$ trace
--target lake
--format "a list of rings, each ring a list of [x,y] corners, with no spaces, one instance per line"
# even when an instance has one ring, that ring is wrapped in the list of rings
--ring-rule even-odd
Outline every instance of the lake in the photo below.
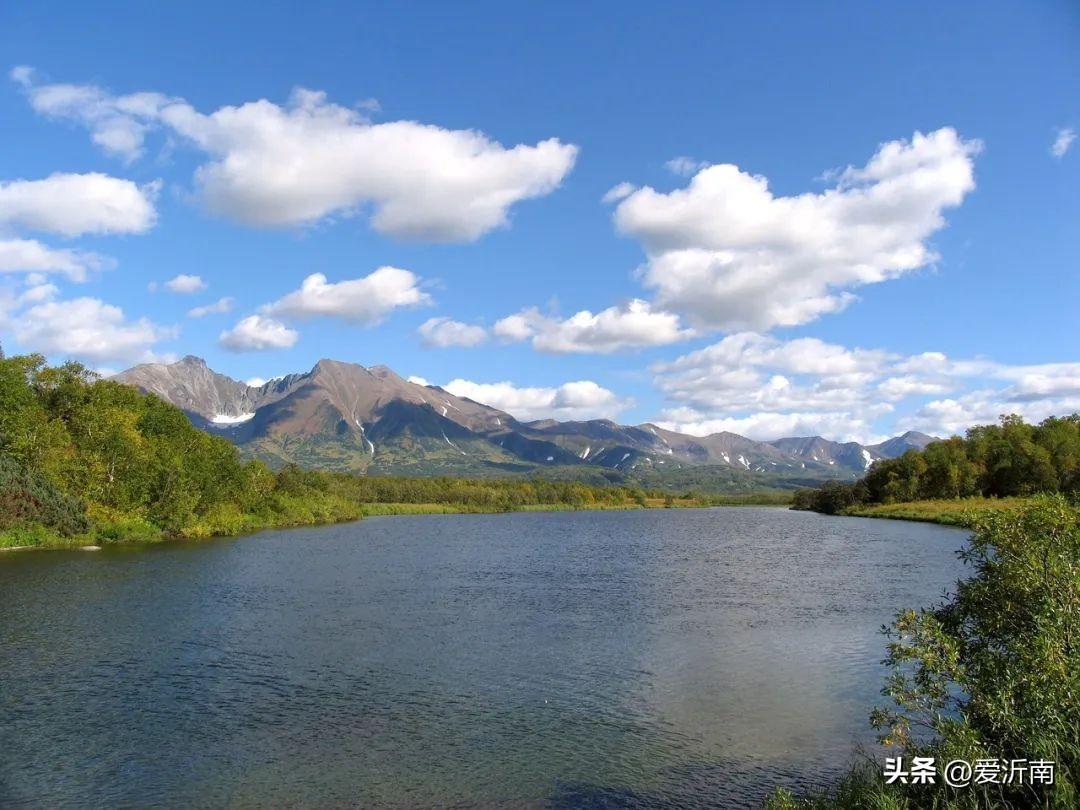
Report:
[[[878,631],[900,607],[930,605],[963,574],[955,554],[967,533],[938,526],[747,507],[735,508],[370,518],[355,524],[264,533],[240,539],[81,551],[0,554],[0,806],[533,806],[560,807],[754,806],[773,786],[822,783],[843,769],[858,744],[872,741],[867,712],[879,703],[885,640]]]

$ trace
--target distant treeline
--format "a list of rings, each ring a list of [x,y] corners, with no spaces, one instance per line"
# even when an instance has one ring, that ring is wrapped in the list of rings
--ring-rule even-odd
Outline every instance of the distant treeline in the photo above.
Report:
[[[1018,415],[1003,416],[998,425],[977,426],[968,430],[965,436],[934,442],[921,451],[911,450],[898,458],[876,461],[863,478],[853,483],[828,483],[816,489],[799,490],[794,494],[793,507],[832,514],[865,504],[886,504],[928,499],[952,499],[976,496],[991,497],[1027,496],[1043,492],[1080,492],[1080,414],[1064,417],[1051,417],[1036,425],[1027,424]]]
[[[101,542],[236,534],[261,528],[333,522],[360,518],[366,504],[436,505],[457,511],[506,511],[531,507],[597,508],[642,505],[701,505],[712,501],[688,494],[679,496],[627,487],[595,486],[569,481],[521,480],[467,480],[447,478],[365,478],[346,474],[306,471],[292,465],[275,472],[259,461],[242,461],[232,443],[194,428],[181,409],[125,385],[100,379],[76,362],[50,368],[39,355],[0,359],[0,547],[75,542]]]

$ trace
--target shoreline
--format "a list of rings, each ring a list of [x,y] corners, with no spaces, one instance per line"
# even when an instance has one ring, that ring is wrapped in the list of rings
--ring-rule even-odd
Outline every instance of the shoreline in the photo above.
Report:
[[[910,501],[887,504],[874,504],[851,507],[841,512],[839,516],[861,517],[877,519],[887,519],[920,522],[970,529],[983,517],[990,513],[1016,510],[1031,502],[1031,498],[1023,497],[991,498],[971,498]]]
[[[0,554],[37,551],[98,551],[111,546],[124,547],[199,540],[249,536],[262,531],[284,530],[351,523],[365,518],[430,515],[504,514],[526,512],[624,511],[651,509],[697,509],[723,507],[769,507],[790,509],[791,505],[764,498],[757,499],[734,496],[729,502],[679,502],[665,503],[664,499],[650,498],[648,503],[575,505],[554,503],[546,504],[527,504],[511,509],[498,509],[462,504],[391,502],[371,502],[358,504],[358,517],[341,520],[291,523],[276,525],[255,525],[237,532],[220,532],[203,535],[171,535],[145,536],[121,540],[104,540],[96,534],[69,537],[53,536],[40,543],[0,547]],[[933,500],[867,505],[852,508],[832,516],[908,521],[970,529],[981,516],[992,511],[1013,510],[1028,502],[1029,498],[1005,498],[1001,499],[972,498],[956,500]]]
[[[663,499],[648,499],[650,503],[574,505],[553,503],[549,504],[526,504],[514,509],[492,509],[463,504],[415,503],[399,502],[391,503],[371,502],[358,504],[359,516],[348,519],[255,526],[236,532],[221,532],[202,535],[171,535],[145,536],[129,539],[108,541],[95,534],[64,537],[57,535],[44,538],[45,542],[28,545],[0,546],[0,554],[39,551],[98,551],[110,546],[127,547],[177,542],[244,537],[263,531],[285,530],[353,523],[367,518],[424,515],[503,514],[530,512],[621,511],[662,509],[697,509],[721,507],[766,507],[789,508],[789,504],[770,502],[763,498],[758,501],[740,499],[735,495],[731,502],[702,503],[674,502],[667,505]]]

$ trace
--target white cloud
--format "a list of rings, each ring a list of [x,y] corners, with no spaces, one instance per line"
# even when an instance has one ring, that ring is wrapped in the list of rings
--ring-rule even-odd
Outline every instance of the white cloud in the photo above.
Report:
[[[867,444],[880,442],[886,437],[877,432],[862,417],[847,413],[795,412],[780,413],[760,412],[741,417],[705,419],[691,410],[675,409],[664,413],[663,418],[657,422],[660,427],[697,436],[705,436],[722,432],[730,432],[761,441],[770,441],[781,437],[818,435],[828,437],[841,437]]]
[[[533,337],[537,331],[536,323],[544,318],[536,309],[529,309],[520,313],[502,318],[495,323],[492,330],[495,335],[504,341],[513,342],[525,341]]]
[[[299,337],[299,333],[276,320],[259,315],[252,315],[243,319],[231,329],[220,333],[218,344],[228,350],[238,352],[257,351],[288,348],[294,345]]]
[[[1070,127],[1058,129],[1054,142],[1050,148],[1051,155],[1060,159],[1068,152],[1077,136],[1076,131]]]
[[[784,342],[774,337],[752,333],[737,333],[707,347],[687,354],[671,362],[654,365],[657,386],[669,400],[694,410],[695,416],[681,416],[682,421],[697,423],[728,420],[751,413],[772,414],[775,418],[787,412],[805,414],[815,410],[825,413],[880,412],[889,408],[880,393],[873,390],[872,384],[883,375],[894,357],[879,350],[849,349],[809,337]]]
[[[412,375],[407,378],[408,382],[419,385],[423,386],[427,386],[431,384],[424,378],[416,375]]]
[[[22,88],[35,111],[47,117],[79,121],[90,130],[93,141],[106,152],[130,162],[142,154],[145,135],[154,125],[154,118],[167,105],[176,101],[156,93],[138,93],[115,98],[100,88],[89,85],[57,84],[38,84],[34,70],[27,66],[19,66],[10,71],[10,78]]]
[[[736,333],[706,348],[692,352],[666,364],[660,364],[658,368],[665,371],[694,370],[718,366],[730,369],[748,366],[761,366],[782,371],[823,375],[851,374],[876,371],[893,356],[881,350],[851,349],[814,338],[801,338],[785,341],[771,336],[752,333]]]
[[[883,144],[863,169],[850,167],[835,175],[837,185],[823,192],[787,197],[774,197],[765,178],[751,175],[730,164],[712,165],[699,171],[687,187],[665,194],[648,187],[635,190],[618,205],[614,216],[618,230],[641,241],[648,257],[642,281],[656,291],[658,305],[689,316],[697,325],[728,330],[798,325],[843,308],[854,299],[848,288],[880,282],[927,265],[937,258],[925,240],[945,225],[943,210],[957,206],[974,187],[973,159],[981,147],[977,141],[963,140],[952,128],[945,129]]]
[[[54,284],[28,276],[28,282],[26,290],[17,298],[17,303],[21,305],[34,304],[52,300],[58,296],[59,292],[59,288]]]
[[[229,297],[223,297],[211,304],[195,307],[189,310],[187,315],[192,318],[201,318],[213,314],[226,314],[232,311],[233,303],[233,298]]]
[[[143,233],[157,220],[152,198],[157,194],[157,184],[140,187],[129,181],[98,174],[56,174],[40,180],[19,180],[0,182],[0,273],[24,272],[65,274],[74,281],[84,281],[88,271],[99,269],[111,263],[107,258],[83,250],[51,247],[35,239],[19,238],[12,232],[26,230],[47,232],[65,236]]]
[[[150,229],[157,219],[153,201],[159,188],[156,183],[141,187],[130,181],[98,173],[82,174],[55,173],[44,179],[0,182],[0,226],[47,232],[72,237],[88,234],[121,234],[142,233]]]
[[[151,349],[158,342],[175,338],[179,332],[174,328],[159,326],[144,318],[134,321],[127,320],[120,308],[94,298],[85,297],[62,301],[47,300],[22,311],[13,326],[16,339],[26,349],[48,355],[60,355],[95,362],[116,360],[130,362],[148,362],[160,358]]]
[[[654,364],[655,384],[671,405],[661,413],[663,422],[696,435],[725,429],[768,440],[795,433],[820,433],[830,438],[863,440],[881,432],[873,423],[902,409],[902,415],[894,419],[896,430],[915,429],[941,436],[995,419],[1002,413],[1018,413],[1031,420],[1080,411],[1080,362],[1010,365],[983,358],[953,359],[937,351],[908,356],[881,350],[843,347],[810,337],[783,341],[770,335],[739,333],[669,362]]]
[[[518,387],[509,382],[489,383],[478,383],[462,379],[456,379],[441,387],[458,397],[466,397],[507,412],[522,421],[550,418],[565,420],[575,420],[597,418],[611,418],[632,405],[632,400],[619,398],[616,394],[592,381],[578,381],[565,383],[557,387]]]
[[[0,273],[26,272],[31,273],[48,273],[57,272],[65,274],[74,281],[81,281],[85,279],[87,271],[97,269],[107,265],[110,261],[93,253],[76,250],[51,248],[36,240],[22,239],[0,239]]]
[[[262,308],[266,314],[278,316],[304,318],[319,316],[336,317],[347,321],[369,325],[379,324],[394,309],[432,303],[430,296],[419,288],[420,278],[410,271],[384,265],[365,277],[334,283],[328,282],[325,274],[315,273],[305,278],[300,289]]]
[[[675,175],[687,177],[692,175],[709,165],[707,162],[695,160],[685,156],[678,156],[668,161],[664,164],[666,169]]]
[[[208,285],[199,275],[179,274],[164,283],[165,288],[175,293],[182,294],[192,294],[206,289]]]
[[[621,182],[607,191],[602,198],[602,202],[606,204],[612,203],[623,199],[633,193],[637,187],[628,182]]]
[[[487,341],[488,335],[487,330],[480,326],[467,324],[444,317],[436,317],[426,321],[417,329],[426,345],[440,348],[453,347],[475,347]]]
[[[973,425],[996,423],[1001,415],[1018,414],[1030,423],[1038,422],[1050,416],[1065,416],[1080,412],[1080,388],[1075,387],[1075,377],[1072,390],[1040,397],[1021,396],[1016,388],[974,390],[957,397],[934,400],[926,403],[912,414],[899,420],[897,426],[899,430],[918,430],[940,436],[962,434]]]
[[[564,320],[544,315],[534,308],[528,309],[497,321],[493,328],[494,333],[503,340],[512,341],[531,340],[534,348],[540,351],[554,353],[609,353],[625,349],[666,345],[693,337],[692,331],[681,328],[678,316],[668,312],[654,311],[648,302],[636,299],[622,306],[608,308],[596,313],[583,310]]]
[[[270,382],[281,379],[281,376],[277,376],[266,378],[256,376],[248,379],[245,382],[248,386],[258,388],[263,386]]]
[[[546,195],[558,187],[575,162],[577,147],[553,139],[506,148],[476,130],[453,130],[407,121],[372,124],[359,111],[330,103],[322,92],[296,89],[285,107],[263,99],[202,114],[184,101],[154,92],[115,96],[93,85],[39,84],[29,69],[11,76],[22,87],[35,110],[44,115],[77,121],[89,129],[94,141],[106,151],[130,160],[140,156],[147,133],[160,127],[206,155],[207,161],[196,170],[195,181],[205,205],[224,216],[254,226],[284,226],[310,224],[332,215],[350,215],[370,204],[372,226],[378,231],[402,237],[444,241],[470,241],[508,223],[510,207],[523,200]]]
[[[894,401],[917,395],[938,395],[946,393],[953,387],[947,382],[942,381],[924,380],[912,375],[904,375],[889,378],[882,381],[877,387],[877,391],[885,400]]]

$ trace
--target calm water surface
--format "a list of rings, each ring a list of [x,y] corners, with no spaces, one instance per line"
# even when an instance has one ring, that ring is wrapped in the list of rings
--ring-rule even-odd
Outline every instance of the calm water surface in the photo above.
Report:
[[[930,604],[963,573],[954,555],[966,534],[930,525],[822,516],[761,507],[720,509],[375,518],[344,526],[265,533],[244,539],[135,549],[0,554],[0,806],[493,806],[604,807],[753,805],[774,785],[819,782],[838,772],[859,742],[871,740],[865,715],[881,698],[883,640],[878,631],[898,607]]]

